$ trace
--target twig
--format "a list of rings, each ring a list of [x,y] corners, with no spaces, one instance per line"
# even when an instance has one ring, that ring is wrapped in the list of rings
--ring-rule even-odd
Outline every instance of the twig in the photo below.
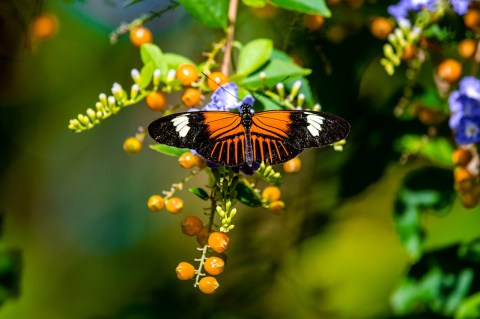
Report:
[[[229,68],[230,66],[232,46],[233,42],[235,26],[237,12],[238,4],[238,0],[230,0],[228,15],[229,23],[227,30],[226,44],[225,47],[224,57],[221,69],[222,73],[228,75]]]

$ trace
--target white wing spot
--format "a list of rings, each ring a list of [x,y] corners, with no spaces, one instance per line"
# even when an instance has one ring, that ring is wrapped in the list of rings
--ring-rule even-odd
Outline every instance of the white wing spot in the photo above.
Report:
[[[310,113],[306,113],[310,115],[306,117],[308,125],[309,124],[307,128],[312,135],[313,136],[319,136],[319,134],[322,129],[322,125],[324,121],[324,118],[318,115]]]
[[[190,126],[188,126],[188,115],[184,115],[175,118],[171,120],[172,124],[174,125],[176,130],[179,134],[180,137],[185,137],[188,133],[190,129]]]

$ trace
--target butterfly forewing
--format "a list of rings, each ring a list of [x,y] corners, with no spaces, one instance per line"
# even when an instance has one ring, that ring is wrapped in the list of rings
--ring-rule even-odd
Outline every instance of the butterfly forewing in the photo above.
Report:
[[[253,162],[259,163],[265,161],[273,165],[284,162],[296,156],[306,148],[315,147],[320,147],[331,144],[346,138],[351,127],[346,120],[329,113],[297,110],[299,111],[266,111],[246,116],[252,120],[247,125],[242,120],[242,114],[219,111],[205,111],[178,113],[163,117],[151,123],[148,129],[150,134],[157,142],[177,147],[193,149],[205,158],[219,165],[236,166],[245,164],[247,158],[253,158]],[[246,147],[251,144],[251,148]]]

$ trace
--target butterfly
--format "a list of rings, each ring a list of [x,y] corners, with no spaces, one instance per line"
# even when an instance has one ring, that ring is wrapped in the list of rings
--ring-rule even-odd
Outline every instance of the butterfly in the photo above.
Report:
[[[243,99],[239,113],[224,111],[200,111],[177,113],[162,117],[152,122],[148,128],[150,136],[158,143],[176,147],[193,149],[200,155],[209,161],[221,166],[240,167],[247,165],[248,167],[257,166],[262,162],[267,162],[271,165],[282,163],[294,158],[306,148],[321,147],[337,142],[346,138],[350,130],[350,124],[342,118],[328,113],[303,110],[278,110],[258,112],[253,112],[253,105],[255,100],[252,96],[248,96]]]

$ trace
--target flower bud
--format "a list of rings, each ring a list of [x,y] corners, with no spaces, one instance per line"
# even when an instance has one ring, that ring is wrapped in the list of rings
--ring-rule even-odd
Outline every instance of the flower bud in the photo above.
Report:
[[[300,93],[297,98],[297,106],[302,107],[304,103],[305,99],[305,95],[302,93]]]
[[[155,69],[153,75],[153,83],[156,88],[160,83],[161,75],[161,71],[159,69]]]
[[[109,96],[108,99],[108,106],[111,108],[115,108],[116,106],[116,100],[114,96]]]
[[[319,112],[319,110],[320,112],[322,108],[320,104],[318,103],[316,103],[313,107],[313,111]]]
[[[99,99],[102,104],[102,105],[107,106],[107,95],[105,93],[101,93],[100,95],[99,93]]]
[[[140,80],[140,72],[136,69],[132,69],[131,72],[131,76],[133,80],[136,84],[139,84]]]
[[[171,69],[168,71],[167,78],[167,83],[169,83],[173,81],[176,77],[176,70]]]
[[[278,92],[281,99],[283,99],[285,95],[285,93],[284,84],[282,83],[278,83],[276,86],[276,88]]]
[[[86,112],[87,115],[94,123],[96,119],[96,113],[92,108],[88,108]]]
[[[131,100],[134,100],[137,96],[140,88],[138,84],[133,84],[131,88],[130,97]]]

